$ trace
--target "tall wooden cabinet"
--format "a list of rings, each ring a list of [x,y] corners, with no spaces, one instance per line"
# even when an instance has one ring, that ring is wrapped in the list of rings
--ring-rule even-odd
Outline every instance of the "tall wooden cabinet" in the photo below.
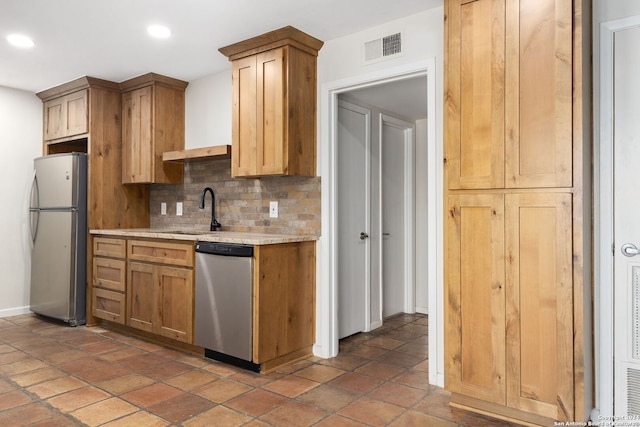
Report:
[[[452,404],[505,418],[546,425],[553,420],[581,420],[585,415],[585,402],[592,393],[584,388],[585,366],[588,362],[584,349],[584,286],[583,257],[586,245],[582,227],[584,212],[582,164],[586,153],[583,137],[583,119],[587,114],[583,105],[582,72],[582,4],[568,0],[445,0],[445,216],[445,385],[452,393]]]
[[[322,42],[292,27],[285,27],[266,34],[219,49],[232,63],[232,177],[249,177],[275,175],[293,175],[316,176],[316,58]]]
[[[43,155],[70,152],[85,152],[88,156],[88,228],[93,229],[147,227],[149,222],[148,202],[148,187],[121,185],[122,158],[121,139],[121,97],[120,84],[86,76],[36,94],[43,100],[44,132]],[[62,125],[52,125],[52,120],[58,121]],[[65,129],[58,132],[54,129]]]

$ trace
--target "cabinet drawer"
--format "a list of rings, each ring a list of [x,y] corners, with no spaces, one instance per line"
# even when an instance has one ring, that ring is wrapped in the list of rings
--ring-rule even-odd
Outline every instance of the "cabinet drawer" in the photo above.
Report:
[[[93,264],[93,286],[112,290],[114,291],[125,292],[126,268],[126,262],[123,260],[95,257]]]
[[[118,239],[101,237],[95,237],[93,245],[93,256],[104,256],[118,258],[126,258],[126,240],[122,239]]]
[[[194,245],[191,243],[186,244],[182,243],[148,241],[128,240],[128,259],[133,260],[150,262],[154,263],[194,267]]]
[[[93,308],[92,312],[95,317],[111,321],[116,323],[125,324],[125,311],[126,307],[125,302],[125,294],[102,289],[94,288],[93,291]]]

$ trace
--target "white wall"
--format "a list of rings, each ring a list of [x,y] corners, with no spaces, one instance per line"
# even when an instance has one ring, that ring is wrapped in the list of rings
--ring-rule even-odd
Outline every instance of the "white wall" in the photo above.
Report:
[[[428,236],[427,222],[424,220],[428,214],[427,191],[427,168],[423,166],[427,163],[427,119],[416,120],[416,172],[415,197],[416,221],[415,232],[416,236]],[[427,263],[416,261],[416,311],[420,313],[428,313],[428,274]],[[427,240],[418,238],[416,242],[416,260],[426,259],[428,251]]]
[[[600,140],[601,100],[600,69],[601,65],[600,28],[601,23],[633,16],[640,15],[640,3],[636,0],[592,0],[592,10],[593,70],[593,133],[594,147],[593,151],[594,159],[594,204],[595,246],[601,248],[605,246],[599,239],[601,214],[599,207],[601,202],[599,198],[600,191],[598,179],[600,170],[607,167],[600,164]],[[600,307],[600,292],[607,293],[610,285],[610,278],[599,278],[599,259],[593,259],[596,272],[593,289],[594,300],[595,380],[596,399],[595,406],[604,416],[613,414],[613,350],[607,343],[611,341],[610,333],[613,329],[612,307]],[[596,411],[594,418],[600,413]],[[607,256],[608,252],[602,251]]]
[[[231,111],[231,65],[228,70],[207,76],[189,83],[185,93],[185,148],[187,149],[231,144],[231,128],[232,124]]]
[[[335,325],[335,291],[333,287],[334,268],[331,249],[335,239],[330,218],[334,209],[332,196],[335,184],[331,179],[332,157],[331,102],[329,93],[338,93],[340,88],[354,88],[363,82],[378,80],[431,68],[428,76],[435,81],[435,87],[430,90],[435,99],[429,111],[428,121],[435,123],[435,129],[427,129],[428,133],[434,132],[434,145],[429,147],[433,160],[442,159],[443,51],[444,25],[444,8],[440,6],[432,9],[337,39],[326,41],[318,56],[318,169],[322,175],[322,235],[318,243],[317,260],[317,308],[316,325],[317,341],[313,352],[320,357],[332,357],[337,351],[336,343],[331,339]],[[433,186],[435,194],[430,194],[436,226],[432,228],[434,234],[429,236],[436,248],[429,256],[435,266],[428,274],[436,280],[430,280],[431,295],[438,296],[430,299],[430,382],[443,385],[443,359],[442,298],[443,278],[441,257],[442,247],[442,209],[438,206],[442,199],[442,161],[436,162],[430,174],[433,178],[429,185]],[[404,55],[369,65],[361,64],[363,43],[400,31],[404,33]],[[431,308],[432,301],[438,306],[437,310]],[[417,260],[424,263],[428,260]]]
[[[5,87],[0,87],[0,137],[3,152],[0,158],[0,192],[3,208],[0,212],[0,233],[2,240],[0,247],[0,270],[2,274],[0,281],[0,318],[29,312],[30,252],[31,254],[28,210],[29,196],[33,173],[33,158],[40,156],[42,152],[42,104],[35,94]]]
[[[435,59],[435,124],[436,157],[442,157],[443,51],[444,19],[444,8],[441,6],[333,40],[326,40],[318,56],[318,171],[323,171],[322,146],[328,142],[328,130],[323,128],[328,112],[322,110],[321,88],[325,84],[342,80],[373,77],[382,75],[393,69],[406,68]],[[186,93],[186,148],[225,144],[231,144],[231,65],[228,71],[205,77],[189,83]],[[362,47],[365,42],[400,31],[404,33],[404,52],[402,56],[368,65],[361,65]],[[322,295],[327,295],[325,271],[325,261],[322,254],[323,238],[318,243],[317,321],[316,328],[319,345],[315,349],[319,355],[327,355],[326,343],[329,301]],[[441,200],[441,170],[435,172],[438,192],[432,200]],[[441,296],[442,280],[442,265],[438,266],[436,285]],[[440,229],[435,237],[440,251],[442,247],[442,233]],[[323,217],[327,205],[325,198],[325,179],[323,179]],[[442,344],[442,328],[439,329],[438,343]],[[437,374],[433,368],[433,375],[441,375],[440,367]],[[441,355],[437,363],[442,367]],[[418,170],[419,177],[426,172]],[[324,221],[322,233],[326,233]],[[434,210],[439,216],[441,210]]]

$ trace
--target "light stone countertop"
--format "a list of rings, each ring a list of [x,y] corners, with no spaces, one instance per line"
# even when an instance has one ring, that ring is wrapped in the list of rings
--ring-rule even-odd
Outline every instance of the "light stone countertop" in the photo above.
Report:
[[[300,235],[287,235],[260,233],[242,232],[226,231],[184,230],[172,228],[170,229],[157,229],[140,228],[136,229],[116,229],[90,230],[91,235],[96,235],[131,238],[132,237],[144,238],[165,239],[188,241],[202,241],[257,245],[264,245],[318,240],[318,236]]]

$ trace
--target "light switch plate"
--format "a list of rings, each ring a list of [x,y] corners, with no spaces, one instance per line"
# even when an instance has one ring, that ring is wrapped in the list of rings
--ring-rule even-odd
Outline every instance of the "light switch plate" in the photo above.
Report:
[[[161,202],[161,215],[166,215],[167,213],[167,203],[165,202]]]
[[[182,216],[183,214],[183,203],[181,202],[177,202],[176,205],[176,215],[178,216]]]
[[[276,201],[270,201],[269,208],[269,216],[272,218],[277,218],[278,216],[278,202]]]

